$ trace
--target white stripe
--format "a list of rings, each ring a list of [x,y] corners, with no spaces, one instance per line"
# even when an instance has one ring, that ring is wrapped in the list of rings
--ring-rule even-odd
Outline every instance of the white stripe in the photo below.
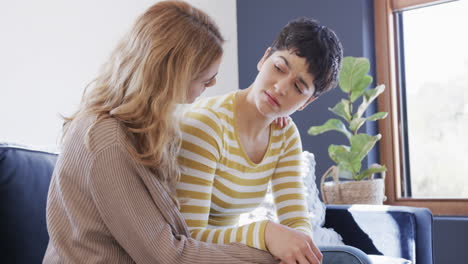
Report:
[[[222,213],[220,214],[224,216],[229,215],[239,215],[245,213],[249,213],[257,208],[260,203],[259,202],[256,206],[248,208],[238,208],[240,209],[234,208],[229,208],[227,209],[219,206],[213,202],[211,204],[211,208]],[[212,214],[215,215],[219,215],[217,214]]]
[[[199,214],[193,213],[182,213],[182,216],[183,214],[185,220],[208,220],[208,215],[204,213],[197,213]]]
[[[272,179],[272,185],[274,186],[280,184],[292,182],[296,183],[297,182],[303,184],[302,181],[302,177],[300,176],[291,176],[287,177],[282,177],[274,179]]]
[[[266,177],[270,177],[274,172],[275,168],[274,167],[270,169],[264,171],[256,172],[241,172],[235,169],[228,167],[223,164],[218,164],[218,170],[223,171],[233,175],[241,179],[247,179],[251,180],[256,179],[261,179]]]
[[[242,236],[242,238],[241,243],[245,245],[246,243],[247,245],[247,234],[249,227],[248,225],[245,225],[243,229]]]
[[[226,203],[230,204],[234,204],[238,205],[243,204],[260,203],[262,200],[263,202],[264,197],[250,198],[234,198],[227,195],[222,192],[216,188],[213,188],[213,194]]]
[[[215,231],[216,230],[211,230],[211,231],[208,236],[206,241],[209,243],[213,243],[213,239]]]
[[[224,239],[225,233],[227,229],[222,229],[222,230],[219,235],[218,240],[218,241],[215,242],[219,244],[224,244]]]
[[[177,186],[178,189],[181,190],[192,191],[205,193],[207,194],[211,193],[211,189],[213,189],[209,186],[204,186],[187,183],[181,182],[179,182]]]
[[[301,205],[307,208],[307,206],[304,200],[287,200],[276,204],[276,206],[277,210],[278,210],[284,207],[294,205]]]
[[[260,230],[260,226],[261,222],[256,222],[254,223],[255,227],[254,225],[254,230],[253,230],[254,232],[253,237],[254,247],[259,248],[260,248],[261,245],[260,244],[259,236]]]
[[[236,242],[237,232],[237,231],[240,227],[236,228],[233,228],[231,232],[231,240],[230,238],[229,242],[232,242],[230,243]]]
[[[283,143],[283,141],[277,141],[279,142],[275,142],[270,145],[270,149],[273,150],[277,149],[282,147]]]
[[[182,168],[182,173],[204,180],[212,181],[214,177],[214,175],[209,173],[205,173],[205,172],[190,168],[191,167],[185,166],[181,166]]]
[[[184,140],[193,144],[197,145],[202,148],[206,150],[212,154],[217,158],[218,158],[218,150],[213,146],[209,143],[203,139],[199,137],[188,133],[182,132],[182,136]],[[215,143],[219,144],[219,140]],[[181,151],[184,150],[182,147]]]
[[[287,171],[300,172],[302,167],[300,166],[286,166],[288,167],[284,167],[276,168],[275,173],[285,172]]]
[[[209,200],[194,199],[190,199],[182,198],[178,200],[186,201],[184,202],[186,203],[181,203],[181,205],[200,206],[206,207],[209,206]]]
[[[224,185],[233,190],[244,192],[257,192],[267,190],[268,182],[267,183],[262,185],[248,186],[239,185],[232,182],[228,180],[221,177],[217,177],[217,180]]]
[[[223,113],[224,114],[230,118],[231,120],[233,117],[233,112],[223,107],[219,107],[217,110],[217,112]]]
[[[286,188],[288,189],[283,189],[276,192],[274,192],[274,196],[276,197],[287,194],[296,193],[302,193],[305,191],[301,188]]]
[[[278,215],[278,218],[281,222],[282,221],[292,218],[297,217],[302,217],[307,218],[307,214],[306,212],[298,211],[294,211],[296,212],[285,213],[287,214]]]
[[[213,169],[213,171],[215,170],[216,162],[210,159],[205,158],[205,157],[190,151],[186,150],[181,150],[179,154],[180,157],[183,157],[202,164],[207,166]]]

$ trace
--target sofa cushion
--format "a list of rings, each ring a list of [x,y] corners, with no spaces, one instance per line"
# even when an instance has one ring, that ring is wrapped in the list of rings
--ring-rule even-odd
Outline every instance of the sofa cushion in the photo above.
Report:
[[[57,158],[56,154],[33,150],[6,144],[0,144],[0,254],[2,257],[1,263],[41,263],[49,239],[46,227],[46,203],[50,179],[53,172],[54,166]]]

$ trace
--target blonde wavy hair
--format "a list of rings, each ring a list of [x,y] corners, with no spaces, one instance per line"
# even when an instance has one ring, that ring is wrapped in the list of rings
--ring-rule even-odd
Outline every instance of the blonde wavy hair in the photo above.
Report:
[[[162,1],[152,6],[138,18],[129,33],[122,39],[97,77],[86,89],[78,111],[70,117],[65,117],[63,139],[70,122],[85,114],[97,115],[96,123],[105,118],[112,117],[120,120],[135,141],[134,145],[129,150],[139,162],[150,169],[171,189],[180,177],[180,168],[177,161],[177,157],[180,147],[179,123],[174,121],[177,104],[186,102],[191,81],[197,79],[201,73],[222,56],[224,40],[217,26],[206,13],[182,1]]]

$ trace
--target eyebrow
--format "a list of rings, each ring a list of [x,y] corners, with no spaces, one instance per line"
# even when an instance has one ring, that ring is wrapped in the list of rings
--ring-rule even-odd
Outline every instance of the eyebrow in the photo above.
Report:
[[[305,82],[303,78],[299,76],[299,80],[306,88],[310,90],[310,88],[306,82]],[[290,68],[289,62],[288,61],[285,57],[280,55],[279,57],[283,59],[287,67]]]

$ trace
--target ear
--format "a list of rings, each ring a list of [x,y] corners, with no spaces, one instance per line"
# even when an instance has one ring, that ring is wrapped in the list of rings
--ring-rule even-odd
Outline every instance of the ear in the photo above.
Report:
[[[307,107],[307,106],[318,98],[317,96],[311,96],[313,97],[309,98],[307,102],[303,105],[297,109],[299,110],[297,111],[301,111]]]
[[[271,51],[271,47],[268,47],[265,52],[263,56],[260,60],[257,65],[257,69],[259,72],[261,68],[266,60],[269,56]]]

